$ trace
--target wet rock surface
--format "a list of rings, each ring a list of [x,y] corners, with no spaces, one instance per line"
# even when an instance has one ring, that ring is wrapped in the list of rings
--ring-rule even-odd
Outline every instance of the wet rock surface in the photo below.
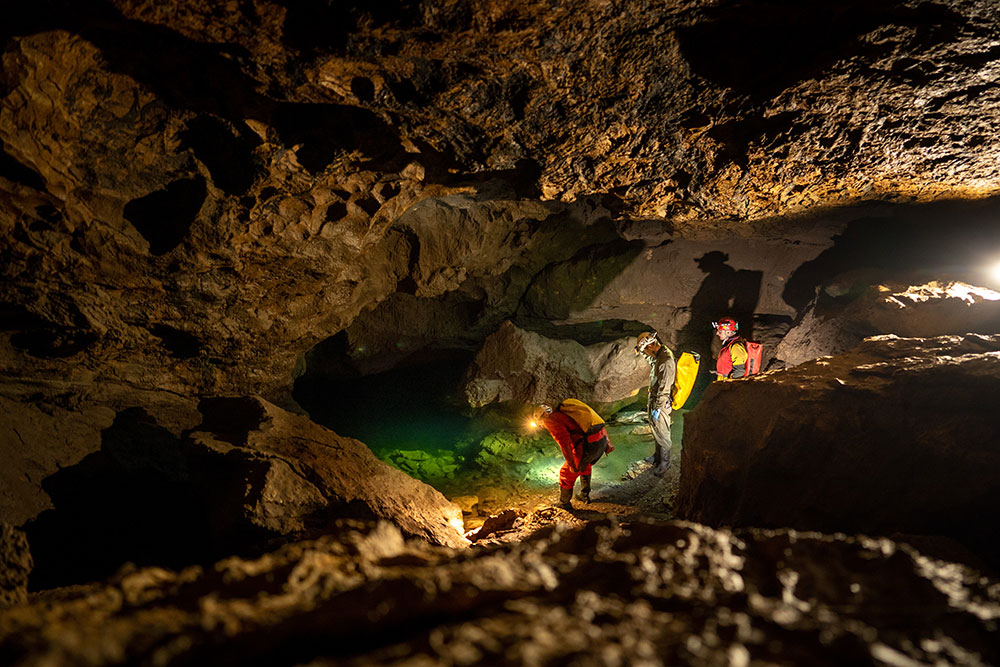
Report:
[[[105,582],[47,593],[20,607],[0,613],[0,653],[8,664],[231,664],[293,662],[300,664],[471,664],[489,662],[548,664],[567,661],[624,664],[751,664],[758,661],[833,664],[937,663],[993,665],[997,660],[1000,583],[965,567],[928,558],[911,547],[890,541],[783,531],[725,531],[683,522],[619,524],[611,519],[573,528],[547,519],[531,538],[515,544],[458,552],[406,540],[388,524],[343,523],[328,537],[288,545],[254,560],[230,558],[206,568],[124,570]]]
[[[902,533],[948,536],[957,539],[996,567],[1000,560],[1000,545],[991,527],[1000,519],[998,478],[992,473],[1000,463],[994,398],[1000,390],[1000,336],[968,335],[921,339],[873,336],[844,354],[803,363],[795,368],[736,381],[713,384],[686,420],[677,516],[713,525],[778,526],[879,535]]]

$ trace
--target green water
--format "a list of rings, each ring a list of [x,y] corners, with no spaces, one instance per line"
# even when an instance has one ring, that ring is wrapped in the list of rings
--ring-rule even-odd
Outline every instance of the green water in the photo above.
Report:
[[[306,374],[295,383],[294,397],[313,419],[342,435],[356,438],[367,444],[380,459],[437,488],[448,496],[477,495],[487,489],[508,493],[555,490],[563,458],[558,446],[544,429],[531,431],[523,420],[500,416],[494,411],[473,411],[457,400],[457,388],[471,357],[462,354],[430,365],[413,366],[366,377],[348,379]],[[653,453],[652,435],[635,435],[635,424],[617,424],[612,421],[607,428],[615,451],[594,465],[594,485],[619,482],[631,465]],[[682,417],[675,414],[673,464],[679,464]]]

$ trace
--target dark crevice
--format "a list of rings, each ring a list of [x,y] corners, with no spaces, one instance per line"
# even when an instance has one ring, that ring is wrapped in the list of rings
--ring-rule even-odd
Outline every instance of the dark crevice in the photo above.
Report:
[[[314,172],[320,172],[335,159],[343,154],[358,151],[369,160],[369,166],[389,165],[397,155],[403,152],[399,139],[393,129],[373,113],[363,109],[341,105],[339,104],[282,104],[275,109],[272,121],[283,142],[289,146],[301,145],[297,153],[300,164]]]
[[[840,60],[863,53],[871,60],[879,56],[858,38],[883,25],[898,25],[919,27],[918,39],[934,44],[948,38],[943,31],[957,33],[968,19],[950,9],[929,2],[911,8],[902,3],[872,4],[864,0],[831,3],[804,3],[797,0],[766,0],[762,2],[729,0],[715,5],[705,12],[703,20],[678,32],[682,51],[697,74],[759,102],[764,101],[799,81],[815,77]],[[737,58],[719,54],[738,54]]]
[[[253,133],[239,132],[229,123],[211,115],[200,115],[189,121],[186,129],[178,136],[183,144],[193,150],[197,158],[206,165],[215,184],[230,195],[241,195],[249,189],[258,174],[254,164],[253,149],[261,142]]]
[[[175,357],[181,359],[188,359],[198,356],[201,349],[201,341],[194,335],[164,324],[157,324],[150,327],[150,332],[161,340],[164,347]]]
[[[20,185],[40,191],[46,191],[46,186],[44,180],[37,172],[23,164],[4,151],[0,149],[0,177]]]
[[[129,202],[124,206],[123,215],[149,243],[151,255],[162,255],[177,247],[184,239],[197,216],[206,197],[206,184],[201,176],[195,178],[175,181],[166,188]]]

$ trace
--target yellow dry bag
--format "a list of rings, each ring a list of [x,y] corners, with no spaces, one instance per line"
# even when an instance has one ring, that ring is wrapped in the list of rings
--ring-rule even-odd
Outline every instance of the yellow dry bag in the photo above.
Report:
[[[603,419],[589,406],[581,401],[572,398],[564,400],[557,409],[572,418],[585,434],[590,434],[595,432],[604,427],[605,423]]]
[[[700,355],[695,352],[682,352],[676,364],[676,374],[671,393],[672,397],[672,409],[676,410],[682,408],[693,388],[698,373],[700,362]]]

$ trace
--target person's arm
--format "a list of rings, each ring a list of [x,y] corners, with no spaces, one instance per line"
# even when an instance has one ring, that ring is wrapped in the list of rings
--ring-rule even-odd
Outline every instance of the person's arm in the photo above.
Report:
[[[606,443],[605,454],[609,454],[614,451],[614,447],[611,445],[609,436],[605,428],[602,428],[599,432],[604,438]]]
[[[746,365],[748,358],[745,344],[741,342],[736,342],[730,348],[730,355],[732,360],[733,368],[729,376],[731,378],[743,378],[746,374]]]
[[[577,451],[570,433],[566,426],[553,414],[544,420],[543,423],[554,439],[559,446],[565,459],[575,472],[579,469],[582,452]]]

